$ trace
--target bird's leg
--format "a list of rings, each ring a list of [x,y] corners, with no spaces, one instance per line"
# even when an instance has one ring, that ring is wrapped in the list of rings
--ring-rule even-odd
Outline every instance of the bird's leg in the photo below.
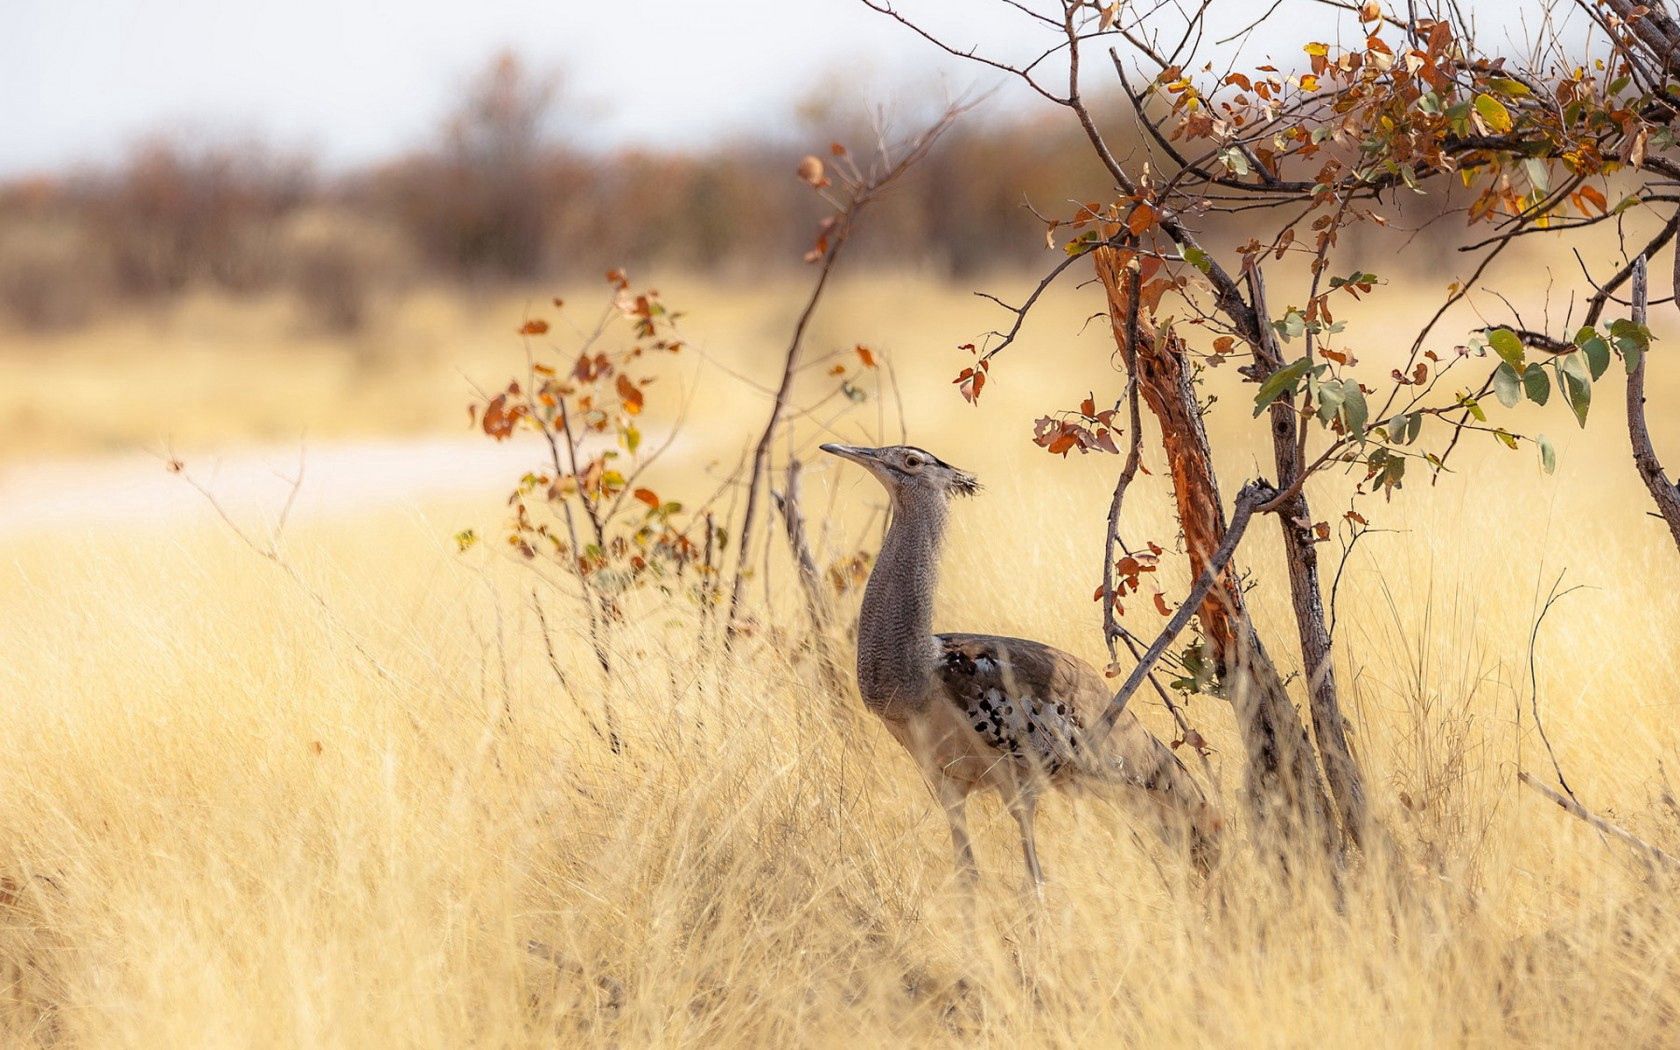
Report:
[[[978,872],[967,827],[966,816],[967,791],[960,785],[948,778],[940,777],[936,785],[936,792],[945,810],[950,829],[956,866],[965,883],[971,886],[978,881]]]
[[[1010,795],[1008,805],[1019,826],[1024,860],[1033,889],[1041,895],[1044,882],[1044,874],[1037,858],[1034,831],[1037,797],[1030,787],[1021,787]]]

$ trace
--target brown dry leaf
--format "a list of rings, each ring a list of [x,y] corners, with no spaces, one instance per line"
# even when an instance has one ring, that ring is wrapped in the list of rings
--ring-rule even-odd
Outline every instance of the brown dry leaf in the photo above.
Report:
[[[503,393],[492,399],[484,409],[482,427],[485,433],[500,442],[510,437],[519,420],[525,413],[525,407],[517,405],[510,408],[508,404],[508,395]]]

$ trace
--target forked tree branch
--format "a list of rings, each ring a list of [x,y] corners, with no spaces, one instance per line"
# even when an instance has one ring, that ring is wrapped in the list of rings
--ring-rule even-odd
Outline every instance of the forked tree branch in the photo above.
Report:
[[[1206,599],[1232,558],[1255,512],[1277,501],[1278,492],[1265,481],[1255,480],[1245,485],[1239,493],[1222,541],[1186,597],[1114,695],[1091,733],[1093,747],[1100,747],[1124,712],[1130,699]]]

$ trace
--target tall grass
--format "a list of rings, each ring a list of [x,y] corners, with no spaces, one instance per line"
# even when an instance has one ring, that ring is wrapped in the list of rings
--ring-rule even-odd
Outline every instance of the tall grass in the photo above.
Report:
[[[1671,883],[1512,783],[1517,761],[1545,773],[1528,709],[1526,636],[1535,571],[1508,563],[1510,535],[1447,493],[1404,510],[1405,533],[1368,539],[1339,595],[1360,747],[1404,856],[1372,859],[1344,887],[1268,880],[1240,846],[1211,884],[1197,883],[1113,802],[1051,801],[1040,836],[1052,881],[1042,906],[1026,896],[1007,818],[989,802],[975,815],[984,877],[972,925],[953,886],[942,819],[906,760],[875,722],[823,693],[804,655],[759,638],[734,660],[697,664],[686,632],[657,619],[619,630],[613,679],[592,678],[579,626],[560,614],[556,634],[571,690],[556,684],[517,571],[491,556],[460,558],[446,537],[467,511],[305,522],[290,539],[291,558],[335,614],[216,529],[17,539],[7,545],[0,619],[8,716],[0,726],[0,1028],[5,1042],[78,1045],[825,1045],[839,1042],[1031,1045],[1656,1044],[1680,1011],[1680,921]],[[1641,833],[1671,846],[1680,836],[1658,797],[1677,741],[1666,638],[1680,625],[1674,590],[1627,552],[1597,546],[1581,559],[1600,589],[1573,596],[1540,654],[1541,707],[1577,789]],[[942,624],[1033,633],[1091,655],[1085,535],[1043,530],[1042,522],[1088,520],[1101,491],[1044,491],[1004,473],[959,519],[940,609]],[[1592,528],[1547,540],[1545,497],[1493,480],[1493,504],[1550,559],[1604,542]],[[1206,698],[1192,704],[1232,809],[1240,767],[1226,712]],[[602,702],[614,703],[628,747],[616,757],[584,725]],[[1272,576],[1255,591],[1263,618],[1280,630],[1287,609]],[[1138,504],[1143,517],[1164,525],[1165,506]],[[1143,717],[1168,733],[1164,712],[1144,704]]]
[[[495,553],[500,501],[373,513],[340,496],[338,513],[295,522],[284,549],[303,586],[251,553],[209,516],[166,525],[101,527],[95,491],[85,526],[0,539],[0,1043],[85,1046],[825,1045],[829,1044],[1661,1045],[1680,1014],[1680,916],[1673,881],[1515,783],[1517,769],[1552,774],[1534,719],[1542,715],[1561,765],[1583,800],[1658,845],[1680,850],[1669,772],[1676,755],[1677,556],[1650,518],[1608,397],[1583,435],[1557,411],[1519,419],[1558,438],[1559,474],[1482,441],[1439,483],[1361,506],[1380,529],[1355,547],[1336,595],[1339,669],[1378,811],[1401,850],[1368,858],[1343,885],[1269,879],[1240,839],[1211,883],[1197,882],[1114,801],[1050,799],[1038,836],[1051,882],[1042,905],[1027,897],[1010,819],[988,800],[973,813],[983,878],[972,919],[953,881],[943,819],[898,746],[848,698],[827,693],[799,641],[801,607],[778,548],[766,581],[775,610],[732,658],[698,661],[687,619],[652,615],[615,631],[611,678],[597,672],[576,607],[550,598],[560,683],[530,606],[530,576]],[[1081,398],[1108,358],[1105,336],[1037,320],[974,411],[950,394],[951,343],[978,324],[971,301],[927,282],[878,275],[843,283],[811,337],[824,350],[864,340],[894,359],[915,440],[981,475],[987,492],[956,511],[937,625],[1036,636],[1097,661],[1102,656],[1091,598],[1112,460],[1045,457],[1025,441],[1032,415]],[[434,342],[362,392],[328,345],[301,353],[277,334],[242,362],[248,394],[178,391],[169,379],[216,343],[133,342],[127,354],[67,346],[54,368],[18,370],[15,395],[59,422],[30,432],[47,443],[86,424],[121,442],[182,427],[207,444],[316,412],[350,433],[457,415],[451,361],[493,384],[508,346],[457,304],[432,304],[403,322]],[[707,359],[751,372],[784,328],[766,317],[775,291],[666,290],[693,315],[688,335]],[[714,368],[694,366],[688,438],[662,467],[661,494],[681,500],[738,441],[749,394]],[[804,498],[832,552],[854,541],[878,492],[858,473],[811,471]],[[1274,533],[1260,525],[1242,550],[1262,631],[1288,669],[1293,631]],[[1265,472],[1241,388],[1228,371],[1212,376],[1214,438],[1227,479]],[[1198,697],[1188,716],[1212,744],[1213,789],[1235,819],[1242,768],[1227,709]],[[1174,547],[1167,497],[1155,459],[1127,503],[1127,535]],[[1529,646],[1538,605],[1558,575],[1588,586],[1562,600]],[[1336,522],[1351,479],[1314,482],[1316,513]],[[628,747],[616,756],[588,726],[611,703]],[[1084,317],[1074,293],[1055,292],[1043,317]],[[470,524],[490,541],[463,557],[449,536]],[[1139,715],[1170,740],[1171,719],[1145,694]],[[1162,587],[1184,593],[1183,559],[1167,558]],[[1159,619],[1141,602],[1127,622],[1148,635]]]

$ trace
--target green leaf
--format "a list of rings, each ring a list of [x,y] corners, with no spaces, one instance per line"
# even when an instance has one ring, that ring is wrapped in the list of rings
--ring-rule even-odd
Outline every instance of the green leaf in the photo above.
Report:
[[[1273,327],[1286,342],[1300,336],[1305,332],[1307,327],[1304,316],[1297,309],[1291,308],[1281,320],[1273,322]]]
[[[1608,366],[1609,356],[1609,345],[1604,338],[1591,327],[1584,327],[1577,333],[1574,342],[1588,358],[1591,377],[1596,380]]]
[[[1556,467],[1556,455],[1555,448],[1549,438],[1542,434],[1536,437],[1543,472],[1547,474],[1554,474]]]
[[[1345,389],[1341,382],[1332,381],[1320,384],[1309,384],[1316,385],[1316,414],[1321,421],[1327,423],[1339,414],[1346,400]]]
[[[1511,450],[1516,450],[1519,444],[1513,435],[1501,428],[1495,431],[1494,436],[1499,441]]]
[[[1519,337],[1508,328],[1498,328],[1490,332],[1488,336],[1489,343],[1498,355],[1514,369],[1520,369],[1524,366],[1525,356],[1523,345]]]
[[[1609,347],[1602,338],[1592,338],[1580,347],[1580,353],[1585,356],[1591,379],[1596,381],[1608,368],[1610,360]]]
[[[1421,430],[1422,420],[1422,413],[1400,413],[1389,419],[1385,425],[1389,442],[1395,445],[1406,445],[1415,440]]]
[[[1512,97],[1528,97],[1531,93],[1530,89],[1520,82],[1509,78],[1496,77],[1488,79],[1488,86],[1498,93]]]
[[[1502,362],[1492,376],[1492,389],[1502,405],[1507,408],[1513,408],[1522,398],[1522,381],[1515,370],[1509,362]]]
[[[1628,319],[1621,319],[1612,323],[1611,332],[1616,350],[1622,354],[1625,366],[1630,374],[1638,365],[1643,355],[1648,349],[1652,338],[1648,329]]]
[[[1304,356],[1296,361],[1277,370],[1263,382],[1256,396],[1254,415],[1257,417],[1278,398],[1287,394],[1293,394],[1297,383],[1310,367],[1310,360]]]
[[[1495,133],[1502,134],[1510,132],[1513,126],[1513,122],[1509,112],[1499,100],[1490,95],[1481,94],[1476,96],[1474,103],[1476,111],[1481,117],[1484,123]]]
[[[1207,252],[1197,247],[1181,248],[1181,253],[1183,258],[1205,274],[1211,272],[1212,261]]]
[[[1348,433],[1357,438],[1364,438],[1368,417],[1368,405],[1357,381],[1350,379],[1343,382],[1344,396],[1342,415]]]
[[[1551,388],[1550,378],[1540,364],[1531,364],[1522,374],[1522,384],[1528,399],[1538,405],[1544,406],[1549,399]]]
[[[1571,354],[1564,356],[1559,366],[1565,398],[1575,415],[1580,426],[1584,428],[1591,403],[1591,381],[1587,371],[1587,366],[1580,354]]]

